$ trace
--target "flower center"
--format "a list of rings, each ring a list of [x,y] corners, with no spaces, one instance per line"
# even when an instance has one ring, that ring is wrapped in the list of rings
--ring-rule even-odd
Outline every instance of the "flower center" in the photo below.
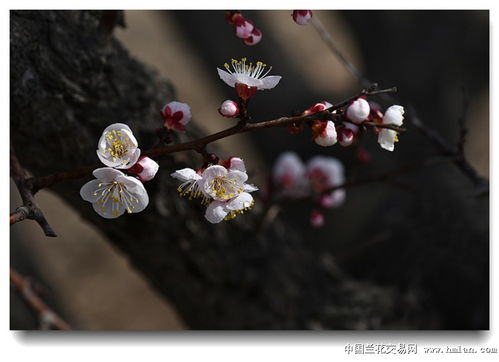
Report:
[[[120,210],[124,208],[128,213],[132,213],[135,205],[139,203],[139,200],[129,192],[123,184],[116,181],[99,183],[98,187],[93,194],[95,196],[99,196],[95,203],[98,205],[103,213],[108,213],[113,216],[120,216]],[[111,201],[111,207],[106,209],[106,204]]]
[[[227,178],[227,174],[222,176],[218,176],[213,178],[209,183],[209,188],[212,193],[218,198],[222,200],[228,200],[233,198],[240,194],[244,189],[242,185],[238,184],[237,180],[232,178]]]
[[[311,181],[311,186],[314,191],[315,192],[320,193],[326,190],[330,187],[330,181],[326,174],[319,170],[315,169],[310,171],[309,175],[310,183]]]
[[[112,130],[112,131],[107,132],[105,136],[107,140],[109,146],[106,150],[112,158],[113,162],[120,158],[122,158],[128,153],[128,148],[132,145],[128,137],[123,137],[123,132],[121,131]]]
[[[253,63],[246,64],[247,58],[243,58],[239,61],[235,59],[231,59],[232,70],[228,63],[225,63],[224,66],[229,73],[236,75],[242,75],[251,78],[256,79],[260,79],[264,77],[271,71],[272,67],[267,65],[260,61],[256,62],[256,65],[253,65]]]

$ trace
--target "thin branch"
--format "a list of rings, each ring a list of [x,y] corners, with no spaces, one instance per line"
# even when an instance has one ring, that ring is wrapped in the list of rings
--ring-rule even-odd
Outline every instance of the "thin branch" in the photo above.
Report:
[[[10,268],[10,280],[28,305],[37,315],[40,325],[40,329],[48,329],[71,330],[70,325],[66,322],[53,311],[46,304],[36,293],[30,281],[12,268]]]
[[[206,161],[208,155],[205,149],[207,145],[214,142],[234,135],[268,128],[279,127],[284,127],[288,125],[316,120],[331,120],[336,123],[351,122],[340,115],[334,114],[334,111],[340,109],[361,96],[366,96],[377,95],[396,92],[396,87],[385,89],[376,89],[377,85],[373,83],[368,89],[364,89],[360,93],[334,105],[326,110],[312,114],[302,116],[286,117],[253,123],[247,123],[244,119],[234,126],[213,134],[191,141],[178,144],[162,146],[157,146],[143,153],[143,155],[150,157],[157,157],[169,154],[191,150],[200,153]],[[36,192],[41,189],[52,186],[62,181],[72,179],[77,179],[86,176],[93,170],[100,166],[96,165],[91,167],[86,167],[71,171],[40,177],[36,177],[29,179],[33,186],[33,191]],[[396,126],[391,124],[379,124],[365,121],[362,125],[375,128],[382,128],[391,129],[400,132],[406,131],[405,128]]]
[[[372,83],[363,76],[359,70],[347,59],[339,49],[336,44],[329,32],[325,28],[321,21],[317,16],[313,16],[311,23],[324,42],[329,48],[343,64],[346,68],[359,82],[364,88],[368,86]]]
[[[25,171],[18,160],[12,147],[11,146],[10,157],[10,170],[11,176],[17,187],[23,202],[23,206],[19,207],[15,212],[10,215],[10,225],[28,218],[34,220],[40,225],[46,236],[53,237],[57,236],[46,219],[43,213],[39,207],[33,195],[32,188],[32,184],[27,176]]]

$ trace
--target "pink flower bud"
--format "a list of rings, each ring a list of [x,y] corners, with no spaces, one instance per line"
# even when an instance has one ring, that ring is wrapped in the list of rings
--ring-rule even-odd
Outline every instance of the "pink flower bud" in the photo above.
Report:
[[[176,129],[180,131],[185,131],[185,126],[191,119],[191,112],[190,108],[187,104],[179,102],[174,101],[165,105],[161,111],[160,114],[164,121],[164,127],[171,129]]]
[[[353,143],[354,137],[354,133],[351,129],[344,127],[338,132],[338,137],[340,145],[345,147],[349,146]]]
[[[334,145],[337,141],[337,134],[334,122],[328,120],[326,126],[319,135],[315,137],[314,141],[319,145],[325,147]]]
[[[301,25],[305,25],[309,23],[313,15],[311,10],[294,10],[292,15],[293,19],[297,24]]]
[[[232,19],[234,26],[234,31],[237,37],[243,39],[244,39],[248,38],[251,34],[254,28],[253,24],[245,19],[240,13],[233,15]]]
[[[323,111],[328,108],[332,107],[333,105],[330,103],[326,101],[320,101],[322,102],[317,103],[308,110],[311,113],[315,113]]]
[[[150,158],[146,156],[142,156],[128,171],[137,175],[141,182],[149,181],[154,178],[159,168],[159,166],[155,161]]]
[[[229,100],[225,100],[221,105],[219,109],[218,110],[221,115],[225,117],[231,118],[236,117],[239,115],[239,106],[235,101]]]
[[[316,228],[322,227],[324,224],[325,220],[324,215],[320,212],[316,210],[314,210],[311,212],[310,219],[311,225]]]
[[[361,123],[367,119],[370,113],[370,107],[368,102],[363,98],[359,98],[351,103],[347,110],[346,115],[348,119],[357,124]]]
[[[262,37],[262,33],[259,29],[255,28],[252,31],[250,36],[243,40],[243,41],[246,45],[251,46],[255,45],[259,43]]]

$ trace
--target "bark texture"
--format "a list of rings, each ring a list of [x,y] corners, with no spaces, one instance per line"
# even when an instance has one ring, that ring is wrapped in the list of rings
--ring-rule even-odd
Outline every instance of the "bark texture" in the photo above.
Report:
[[[419,304],[393,290],[354,280],[341,272],[330,255],[312,250],[304,237],[283,221],[276,222],[262,235],[257,235],[258,212],[252,212],[227,223],[212,225],[205,221],[203,206],[178,198],[175,181],[168,176],[177,168],[199,164],[199,157],[192,152],[159,158],[160,171],[154,181],[145,184],[151,199],[145,212],[112,220],[101,219],[79,195],[80,187],[93,177],[61,183],[52,189],[106,235],[111,243],[128,256],[131,262],[151,283],[157,290],[172,301],[191,329],[309,329],[425,328],[428,322],[418,314]],[[160,125],[158,111],[162,105],[174,99],[174,88],[145,65],[131,58],[121,44],[109,34],[114,17],[99,11],[12,11],[11,16],[11,141],[21,163],[35,175],[40,176],[98,163],[95,152],[97,141],[103,129],[113,122],[126,122],[134,132],[142,149],[148,149],[157,141],[153,130]]]

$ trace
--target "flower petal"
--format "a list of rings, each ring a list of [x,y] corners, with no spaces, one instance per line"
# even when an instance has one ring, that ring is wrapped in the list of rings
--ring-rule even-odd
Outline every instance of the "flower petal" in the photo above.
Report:
[[[234,76],[228,72],[221,69],[217,68],[218,73],[220,78],[228,85],[231,87],[234,87],[236,82],[236,80]]]
[[[143,211],[147,206],[149,202],[149,198],[146,190],[141,181],[140,181],[134,177],[124,175],[117,178],[117,181],[121,183],[125,186],[127,191],[131,193],[131,194],[139,200],[134,206],[133,213],[137,213]]]
[[[269,89],[274,88],[278,84],[282,77],[280,76],[268,76],[261,79],[262,83],[263,84],[257,87],[260,89]]]
[[[138,160],[140,156],[141,152],[142,151],[138,148],[137,148],[129,155],[129,159],[127,163],[123,163],[119,166],[117,166],[117,168],[122,169],[127,169],[133,166]]]
[[[255,185],[249,184],[244,184],[244,191],[247,192],[252,192],[260,190]]]
[[[134,147],[138,147],[138,143],[135,137],[129,128],[127,127],[129,129],[122,129],[121,131],[129,138],[132,143]]]
[[[227,179],[231,179],[236,181],[236,184],[243,184],[246,180],[247,182],[248,176],[246,172],[244,172],[236,170],[229,170],[228,174],[227,175]]]
[[[125,211],[125,207],[119,203],[116,203],[111,200],[107,200],[109,201],[104,204],[106,205],[98,205],[97,203],[93,203],[93,207],[96,212],[102,217],[108,219],[113,219],[118,217],[122,215]]]
[[[225,203],[224,202],[216,201],[212,201],[208,206],[205,213],[205,218],[211,223],[218,223],[224,220],[228,213],[228,211],[225,207]]]
[[[107,132],[114,130],[118,131],[121,130],[125,130],[129,132],[129,133],[133,133],[132,132],[129,126],[123,123],[114,123],[107,127],[103,132],[104,135]]]
[[[80,190],[80,196],[81,196],[83,200],[94,203],[98,199],[100,195],[94,195],[95,191],[99,188],[100,180],[96,180],[94,179],[84,184]]]
[[[378,136],[378,142],[382,148],[389,151],[393,151],[394,149],[395,137],[396,139],[397,132],[392,130],[386,129],[382,129]]]
[[[202,175],[203,179],[205,179],[223,176],[227,175],[228,172],[226,168],[220,165],[214,165],[205,169],[205,170]]]
[[[178,179],[183,182],[191,180],[198,180],[202,178],[199,174],[196,173],[196,171],[190,168],[186,168],[178,170],[177,170],[173,173],[171,175],[173,178]]]
[[[246,172],[245,164],[244,163],[242,159],[238,157],[231,157],[230,161],[230,165],[229,170],[237,170],[242,172]]]
[[[226,207],[229,210],[234,210],[234,211],[243,209],[251,206],[253,202],[253,198],[250,194],[246,192],[242,192],[242,193],[238,195],[238,196],[227,202]]]
[[[93,171],[93,176],[102,181],[107,182],[111,182],[115,180],[118,176],[124,176],[124,174],[120,171],[110,167],[102,167],[104,168],[99,168]]]

